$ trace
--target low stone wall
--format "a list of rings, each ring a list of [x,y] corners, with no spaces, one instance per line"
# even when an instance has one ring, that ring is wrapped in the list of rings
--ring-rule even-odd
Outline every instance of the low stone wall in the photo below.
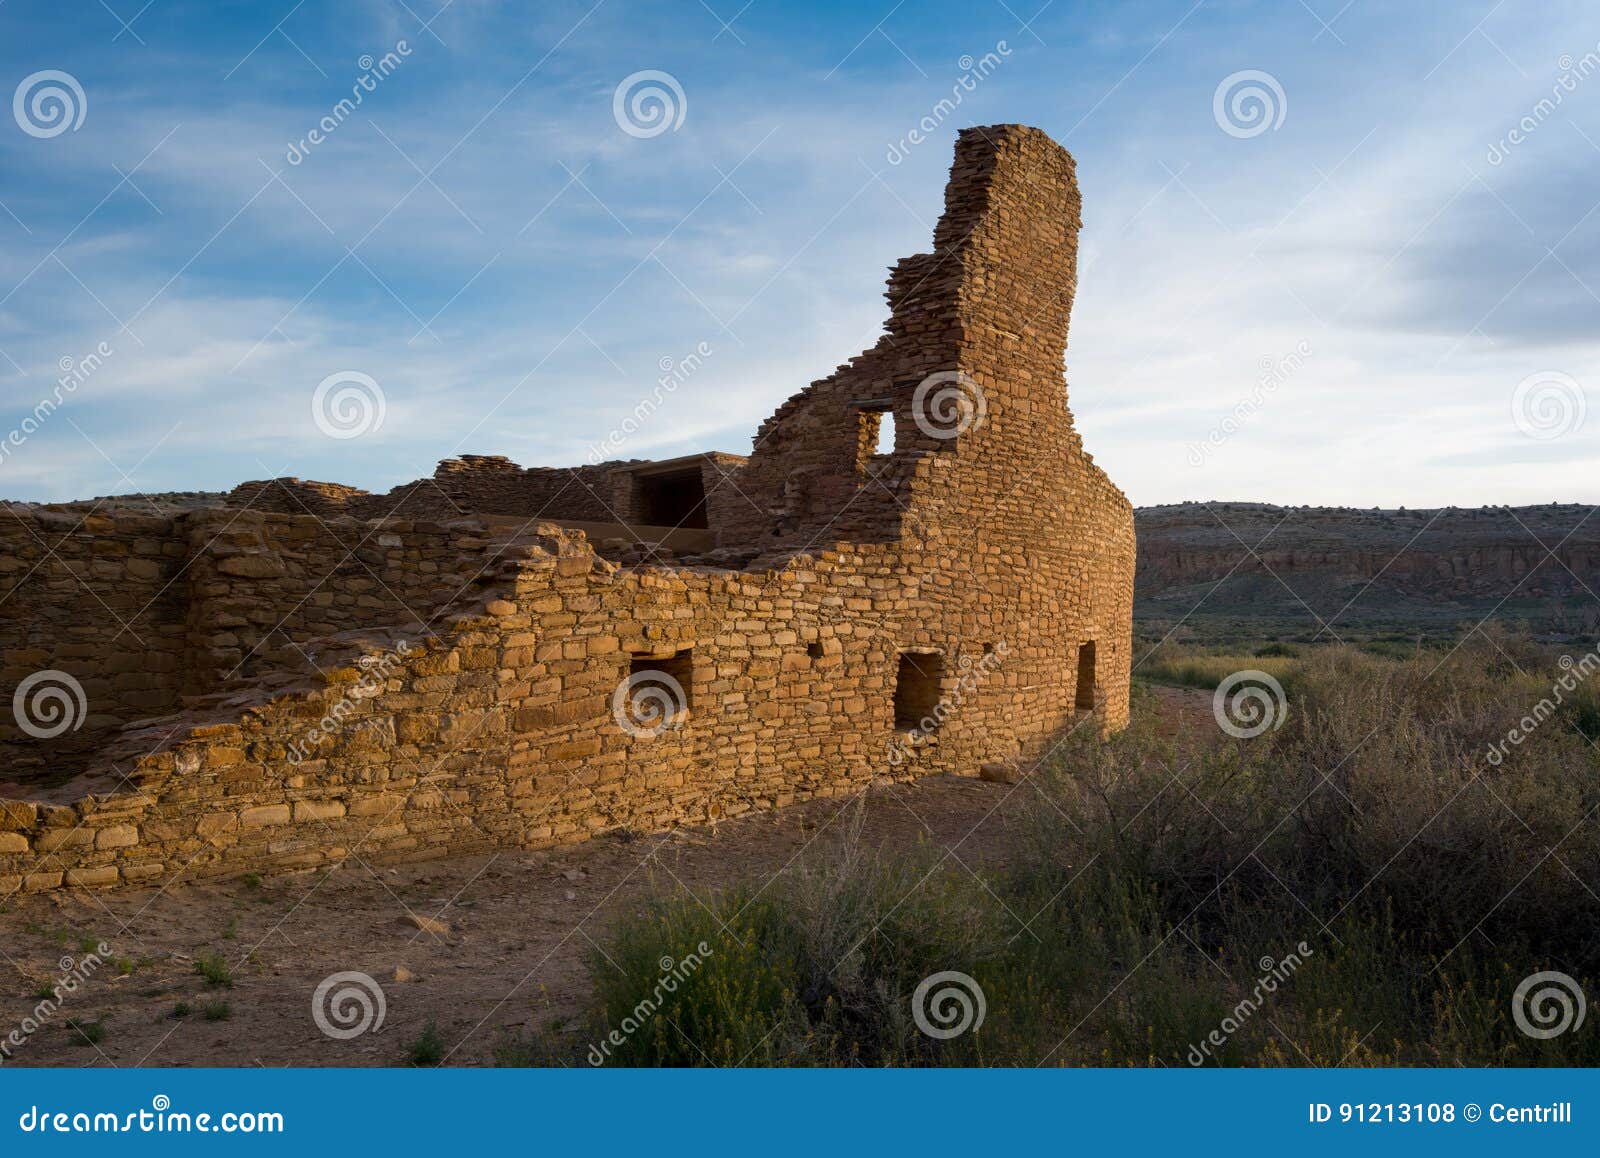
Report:
[[[635,507],[631,468],[657,466],[644,460],[615,461],[572,467],[523,467],[502,456],[465,455],[440,461],[431,478],[415,480],[380,494],[338,484],[289,478],[243,482],[226,496],[226,506],[266,513],[307,514],[326,519],[346,517],[364,520],[399,518],[445,522],[480,515],[602,523],[633,523],[645,521]],[[739,455],[710,453],[697,456],[710,526],[718,527],[741,501],[730,479],[746,461]]]
[[[45,801],[0,805],[0,897],[10,891],[314,868],[357,856],[374,861],[432,857],[490,847],[539,847],[621,828],[653,831],[934,772],[976,773],[981,764],[1015,759],[1079,717],[1039,682],[1042,668],[1065,666],[1072,657],[947,636],[937,624],[900,625],[910,591],[890,553],[826,554],[775,572],[628,570],[598,559],[581,536],[548,525],[499,590],[428,638],[392,631],[323,642],[301,682],[125,732],[105,763]],[[915,651],[942,656],[947,717],[916,738],[895,720],[894,689],[901,638]],[[671,724],[659,730],[641,726],[640,703],[617,693],[639,671],[680,676]]]
[[[263,513],[308,514],[330,519],[347,514],[351,501],[371,497],[369,493],[357,487],[285,477],[269,480],[248,481],[237,486],[226,496],[225,506],[246,508]]]

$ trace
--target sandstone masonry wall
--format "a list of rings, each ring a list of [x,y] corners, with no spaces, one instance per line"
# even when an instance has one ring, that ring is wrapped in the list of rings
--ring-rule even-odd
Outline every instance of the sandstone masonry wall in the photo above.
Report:
[[[7,505],[0,513],[0,680],[8,699],[31,678],[42,672],[64,671],[81,685],[86,710],[69,709],[80,725],[44,740],[24,732],[14,711],[0,712],[0,756],[7,780],[36,777],[83,763],[124,723],[172,711],[179,706],[185,639],[186,605],[181,578],[185,552],[170,518],[120,512],[114,516]],[[50,730],[62,717],[53,715],[47,688],[64,686],[54,677],[34,681],[36,700],[28,718]],[[67,701],[57,701],[55,708],[69,711]]]
[[[385,860],[566,842],[613,829],[659,830],[896,779],[1039,759],[1067,728],[1117,729],[1127,721],[1135,533],[1129,503],[1084,452],[1066,404],[1062,365],[1075,280],[1079,201],[1071,157],[1036,129],[995,125],[962,132],[932,253],[902,260],[889,276],[890,323],[878,345],[786,402],[760,430],[751,455],[541,471],[494,459],[452,459],[402,497],[421,511],[442,498],[475,514],[549,517],[608,523],[634,516],[640,474],[699,475],[714,548],[664,565],[608,562],[581,532],[549,524],[496,533],[493,520],[425,518],[409,510],[389,521],[231,509],[195,511],[170,525],[187,573],[181,651],[195,688],[183,712],[124,728],[78,779],[30,802],[0,802],[0,892],[325,866],[354,854]],[[315,499],[361,514],[380,498],[327,487]],[[878,424],[893,417],[894,451],[874,454]]]

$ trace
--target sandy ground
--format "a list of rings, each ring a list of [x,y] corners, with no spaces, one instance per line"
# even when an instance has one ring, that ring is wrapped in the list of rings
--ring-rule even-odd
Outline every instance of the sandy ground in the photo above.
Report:
[[[330,875],[172,885],[162,890],[80,891],[13,898],[0,912],[0,1043],[11,1048],[10,1066],[395,1065],[405,1061],[406,1048],[433,1019],[455,1066],[489,1064],[496,1041],[577,1013],[590,991],[588,961],[615,921],[655,894],[686,889],[701,897],[735,882],[769,882],[809,846],[825,847],[842,830],[845,801],[828,799],[701,828],[630,839],[608,837],[565,849],[475,856],[393,867],[352,862]],[[1035,789],[949,776],[866,792],[863,838],[871,848],[956,847],[961,861],[975,869],[1003,864]],[[313,995],[322,980],[342,971],[361,971],[381,984],[386,1012],[381,1027],[345,1041],[328,1037],[312,1019]],[[78,987],[21,1047],[4,1038],[33,1012],[45,985],[103,941],[115,959]],[[1156,701],[1164,723],[1181,732],[1210,712],[1202,694],[1159,688]],[[195,971],[199,960],[220,958],[233,983],[213,985]],[[68,1021],[100,1025],[87,1041]]]

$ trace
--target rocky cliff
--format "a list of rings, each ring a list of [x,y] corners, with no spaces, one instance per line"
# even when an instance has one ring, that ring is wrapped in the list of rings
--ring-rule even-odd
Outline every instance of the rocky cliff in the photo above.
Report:
[[[1344,636],[1380,632],[1437,634],[1489,617],[1509,621],[1537,634],[1593,637],[1600,622],[1600,523],[1586,505],[1388,510],[1195,502],[1138,509],[1137,613],[1142,629],[1164,631],[1180,622],[1200,635],[1232,632],[1248,620],[1270,631]]]

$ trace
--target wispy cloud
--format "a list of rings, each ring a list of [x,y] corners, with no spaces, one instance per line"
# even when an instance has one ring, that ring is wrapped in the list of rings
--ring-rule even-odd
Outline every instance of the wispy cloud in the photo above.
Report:
[[[1597,39],[1581,3],[1544,5],[1538,21],[1487,5],[1350,6],[1328,29],[1296,5],[1161,3],[1046,10],[1027,28],[1003,6],[923,5],[891,13],[753,5],[724,29],[709,12],[629,2],[302,5],[274,32],[275,13],[151,8],[135,25],[145,43],[90,36],[50,5],[14,0],[0,8],[0,61],[9,84],[43,67],[71,70],[89,94],[84,128],[49,140],[0,131],[0,409],[27,414],[60,360],[109,339],[118,352],[49,427],[0,468],[6,496],[62,499],[126,487],[101,451],[152,489],[220,488],[276,470],[379,488],[420,475],[450,452],[506,453],[524,462],[576,463],[652,387],[659,362],[710,341],[718,353],[628,447],[636,455],[746,449],[756,424],[786,397],[876,340],[886,266],[928,245],[956,127],[1025,120],[1061,137],[1077,156],[1087,224],[1069,367],[1071,401],[1088,446],[1138,503],[1214,497],[1375,505],[1600,499],[1573,464],[1600,448],[1600,209],[1600,74],[1586,81],[1500,164],[1487,151]],[[1511,392],[1526,375],[1554,368],[1591,390],[1594,420],[1557,444],[1529,442],[1511,422]],[[380,380],[390,405],[382,431],[358,441],[331,441],[310,421],[310,393],[327,374],[351,368]],[[624,76],[646,68],[672,72],[689,102],[682,129],[640,140],[612,120],[612,91]],[[1223,133],[1212,117],[1216,83],[1242,68],[1270,71],[1288,96],[1282,127],[1246,140]],[[952,87],[963,59],[1006,39],[1011,54],[929,141],[892,166],[884,154]],[[1185,452],[1257,385],[1261,365],[1306,341],[1314,354],[1201,468]],[[298,165],[285,157],[362,75],[361,60],[403,39],[412,53]]]

